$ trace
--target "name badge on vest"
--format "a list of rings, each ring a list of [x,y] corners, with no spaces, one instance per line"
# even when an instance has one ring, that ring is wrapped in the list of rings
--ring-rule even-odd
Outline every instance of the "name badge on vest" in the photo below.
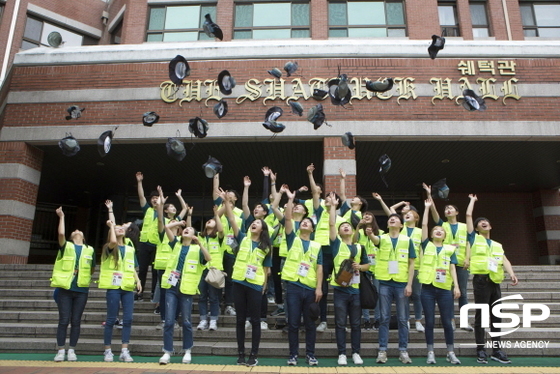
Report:
[[[133,271],[134,267],[134,260],[127,260],[126,262],[127,270],[132,271]]]
[[[257,270],[257,266],[248,264],[246,269],[245,278],[247,279],[254,280],[256,277]]]
[[[118,272],[114,272],[112,276],[112,286],[116,286],[120,287],[122,283],[123,273]]]
[[[376,265],[376,259],[374,254],[368,254],[367,257],[368,255],[368,260],[370,265]]]
[[[85,261],[86,259],[86,264],[90,266],[91,266],[92,262],[92,256],[86,255],[84,255]]]
[[[359,284],[360,282],[360,271],[358,270],[354,270],[353,276],[351,282],[351,284]]]
[[[497,272],[498,270],[498,263],[495,259],[491,258],[489,258],[488,261],[488,270],[492,272]]]
[[[302,277],[306,277],[310,268],[310,264],[306,262],[301,262],[299,265],[298,269],[297,274]]]
[[[226,240],[226,244],[231,247],[234,242],[234,236],[232,234],[228,234]]]
[[[447,270],[445,269],[436,269],[436,274],[435,281],[441,283],[445,283],[446,281],[446,276]]]
[[[397,274],[399,273],[398,268],[398,261],[393,261],[395,260],[388,262],[389,266],[389,274]]]
[[[178,271],[174,270],[173,272],[172,270],[167,280],[167,283],[173,286],[177,286],[177,284],[180,278],[180,274]]]

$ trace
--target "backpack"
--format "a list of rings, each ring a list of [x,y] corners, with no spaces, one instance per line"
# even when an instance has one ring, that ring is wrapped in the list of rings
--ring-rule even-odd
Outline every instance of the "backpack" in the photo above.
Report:
[[[360,272],[360,300],[362,309],[375,309],[378,299],[378,293],[376,288],[373,284],[369,278],[364,272]]]
[[[335,281],[337,284],[343,287],[348,287],[351,285],[351,281],[354,274],[354,270],[352,266],[353,262],[353,259],[345,259],[341,264],[338,273],[336,274]]]

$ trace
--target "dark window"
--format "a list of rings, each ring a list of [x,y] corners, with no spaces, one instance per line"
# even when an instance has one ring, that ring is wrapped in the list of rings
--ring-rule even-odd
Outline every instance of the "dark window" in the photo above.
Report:
[[[24,50],[41,46],[49,46],[47,39],[49,34],[55,31],[61,34],[64,46],[77,46],[93,44],[99,44],[96,38],[88,37],[61,27],[44,21],[40,19],[28,16],[26,22],[21,48]]]
[[[460,36],[459,24],[458,21],[456,5],[454,2],[438,2],[438,11],[439,19],[441,30],[443,36],[448,36],[455,37]]]

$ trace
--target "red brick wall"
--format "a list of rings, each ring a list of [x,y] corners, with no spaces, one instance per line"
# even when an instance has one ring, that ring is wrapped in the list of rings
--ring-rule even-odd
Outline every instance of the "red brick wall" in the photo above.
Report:
[[[147,0],[128,0],[123,22],[122,37],[121,44],[140,44],[144,42],[146,37],[146,31],[148,19],[148,11]]]
[[[560,207],[560,193],[556,190],[540,190],[533,193],[533,208],[550,207]],[[535,217],[536,232],[543,232],[553,230],[555,231],[560,230],[560,215],[548,214],[546,215],[540,215]],[[556,256],[560,255],[560,240],[539,240],[538,243],[540,256]]]
[[[408,37],[411,39],[424,39],[431,40],[432,34],[440,35],[441,33],[438,13],[437,8],[437,0],[413,0],[405,2],[406,19],[408,32]]]
[[[323,139],[324,149],[324,160],[355,160],[355,149],[352,150],[342,144],[340,137],[326,137]],[[333,191],[340,194],[340,175],[337,170],[336,175],[324,175],[324,192],[327,193]],[[356,175],[348,174],[348,170],[346,170],[347,174],[345,182],[346,186],[346,194],[348,198],[355,196],[357,191],[356,180]]]

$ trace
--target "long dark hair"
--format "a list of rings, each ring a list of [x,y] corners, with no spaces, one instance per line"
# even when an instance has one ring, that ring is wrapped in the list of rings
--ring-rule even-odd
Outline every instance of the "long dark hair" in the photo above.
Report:
[[[272,246],[272,241],[269,234],[268,226],[264,220],[262,219],[257,219],[257,221],[260,221],[262,229],[260,234],[259,235],[259,243],[258,248],[264,251],[268,254],[271,250]]]
[[[140,230],[137,224],[133,222],[129,225],[129,226],[125,232],[125,237],[130,239],[132,242],[136,250],[137,250],[139,246],[139,242]]]

